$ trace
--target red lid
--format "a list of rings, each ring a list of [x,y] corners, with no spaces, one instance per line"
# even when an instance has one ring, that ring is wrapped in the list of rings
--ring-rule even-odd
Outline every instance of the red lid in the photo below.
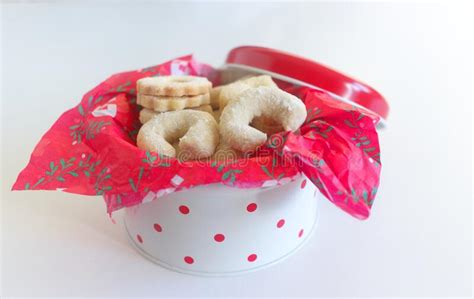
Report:
[[[259,69],[301,81],[314,87],[327,91],[340,100],[351,102],[364,107],[379,115],[384,119],[388,117],[389,108],[388,104],[381,94],[366,84],[354,79],[323,65],[311,60],[288,53],[268,48],[251,46],[242,46],[231,50],[226,59],[226,64],[240,65]]]

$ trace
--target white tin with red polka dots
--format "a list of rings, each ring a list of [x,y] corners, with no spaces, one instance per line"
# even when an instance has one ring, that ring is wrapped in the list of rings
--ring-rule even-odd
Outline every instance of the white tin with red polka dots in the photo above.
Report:
[[[156,263],[176,271],[192,274],[205,275],[222,275],[237,274],[262,268],[283,260],[298,249],[309,237],[314,229],[318,216],[318,202],[321,195],[314,185],[303,176],[299,176],[293,180],[277,186],[274,181],[268,182],[269,187],[250,189],[240,189],[218,184],[198,187],[162,196],[152,201],[126,209],[124,218],[127,231],[131,241],[140,253]]]

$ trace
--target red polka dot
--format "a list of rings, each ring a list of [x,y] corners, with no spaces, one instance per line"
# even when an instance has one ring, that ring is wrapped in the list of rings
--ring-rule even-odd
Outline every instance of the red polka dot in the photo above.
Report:
[[[250,254],[247,258],[247,259],[249,262],[253,262],[257,259],[257,255],[255,254]]]
[[[302,237],[304,233],[304,229],[301,229],[298,234],[298,237],[301,238]]]
[[[183,214],[189,214],[190,210],[187,206],[183,205],[179,206],[179,211]]]
[[[143,243],[143,239],[140,234],[137,234],[136,237],[139,243]]]
[[[225,240],[225,236],[222,234],[217,234],[214,236],[214,240],[217,242],[223,242]]]
[[[251,204],[247,205],[247,208],[246,208],[248,212],[254,212],[257,208],[257,204],[255,203],[249,203]]]
[[[162,232],[162,228],[160,224],[155,223],[154,226],[155,231],[160,232]]]
[[[301,184],[301,189],[304,189],[306,185],[307,181],[308,180],[304,179]]]
[[[192,264],[194,263],[194,259],[190,256],[186,256],[185,255],[184,260],[187,264]]]
[[[284,219],[280,219],[277,223],[277,228],[280,228],[284,226],[285,222],[285,220]]]

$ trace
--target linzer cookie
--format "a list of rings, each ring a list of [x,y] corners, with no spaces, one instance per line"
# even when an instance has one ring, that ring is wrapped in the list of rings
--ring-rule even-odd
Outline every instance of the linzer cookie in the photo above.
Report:
[[[143,78],[137,81],[137,92],[142,95],[163,96],[179,97],[200,95],[209,93],[212,87],[212,83],[205,77],[189,76],[160,76],[156,77],[151,77]]]
[[[199,95],[191,96],[178,96],[174,97],[166,96],[156,96],[137,93],[137,103],[143,107],[156,111],[161,112],[169,111],[182,110],[186,108],[190,108],[202,106],[210,103],[210,97],[209,93]]]

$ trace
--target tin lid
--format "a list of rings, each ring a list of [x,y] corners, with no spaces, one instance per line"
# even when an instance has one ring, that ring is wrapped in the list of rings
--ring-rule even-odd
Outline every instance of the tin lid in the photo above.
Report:
[[[253,46],[242,46],[232,49],[229,53],[226,60],[226,66],[248,69],[257,72],[268,74],[277,79],[326,91],[330,93],[333,97],[339,100],[350,103],[356,106],[363,107],[381,116],[382,120],[386,120],[389,112],[389,106],[383,96],[374,89],[368,85],[312,60],[288,53],[268,48]]]

